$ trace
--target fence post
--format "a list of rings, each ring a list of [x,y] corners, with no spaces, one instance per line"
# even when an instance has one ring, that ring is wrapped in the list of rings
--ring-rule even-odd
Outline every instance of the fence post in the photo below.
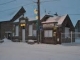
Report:
[[[62,43],[62,32],[61,34],[61,45]]]
[[[41,30],[40,31],[40,44],[42,40]]]
[[[72,30],[71,32],[71,44],[72,42]]]

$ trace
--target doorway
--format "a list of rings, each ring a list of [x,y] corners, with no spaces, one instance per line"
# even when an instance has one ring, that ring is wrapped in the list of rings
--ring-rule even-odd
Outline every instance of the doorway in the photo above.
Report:
[[[6,38],[11,39],[11,33],[8,33],[8,37]]]
[[[12,33],[10,31],[6,31],[4,37],[10,40],[12,39]]]
[[[25,29],[22,29],[22,42],[25,42]]]

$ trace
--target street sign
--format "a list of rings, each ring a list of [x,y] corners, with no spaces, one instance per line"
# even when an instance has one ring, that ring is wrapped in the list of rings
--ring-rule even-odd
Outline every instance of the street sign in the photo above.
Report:
[[[39,28],[42,32],[43,28],[41,25]]]

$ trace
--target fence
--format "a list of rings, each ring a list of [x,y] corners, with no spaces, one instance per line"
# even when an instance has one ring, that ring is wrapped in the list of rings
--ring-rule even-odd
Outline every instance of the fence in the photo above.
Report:
[[[61,33],[61,42],[64,43],[72,43],[78,41],[76,42],[80,42],[80,32],[74,32],[76,33],[70,32],[72,33]]]
[[[75,42],[80,43],[80,32],[75,32]]]

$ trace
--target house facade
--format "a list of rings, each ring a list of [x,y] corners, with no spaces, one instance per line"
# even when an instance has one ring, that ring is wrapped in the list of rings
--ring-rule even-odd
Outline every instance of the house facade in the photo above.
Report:
[[[75,30],[73,25],[68,15],[63,15],[65,16],[58,16],[50,17],[43,21],[42,23],[44,31],[43,32],[43,43],[55,43],[53,44],[58,43],[64,43],[71,42],[71,31],[73,34],[75,31]],[[72,42],[76,41],[75,40],[75,38],[72,38]],[[76,37],[74,36],[76,35],[72,34],[72,37]]]
[[[20,17],[26,12],[24,8],[22,6],[19,11],[17,11],[15,15],[11,18],[9,19],[11,20],[5,21],[1,21],[0,24],[0,39],[2,39],[6,37],[6,38],[11,39],[12,39],[13,27],[15,21],[16,24],[15,20],[19,20]]]
[[[66,33],[70,33],[72,32],[70,31],[75,32],[74,27],[68,15],[60,16],[54,16],[54,17],[50,15],[45,15],[40,21],[40,27],[39,28],[40,32],[40,36],[39,34],[40,38],[39,42],[41,43],[56,44],[60,44],[64,42],[65,40],[65,44],[66,43],[71,41],[70,38],[71,40],[70,36],[72,35],[68,34],[66,36]],[[17,13],[10,21],[0,22],[0,29],[1,27],[0,34],[0,38],[3,39],[5,37],[9,39],[12,39],[10,40],[17,42],[15,41],[24,42],[28,42],[28,40],[35,40],[33,41],[38,42],[37,38],[38,39],[37,33],[38,29],[37,26],[38,28],[37,23],[38,20],[34,20],[30,21],[29,20],[26,16],[25,18],[24,15],[25,11],[22,7]],[[72,43],[73,42],[76,40],[74,39],[72,39]],[[61,34],[64,33],[64,35]],[[72,36],[74,36],[73,34]],[[63,36],[63,40],[62,38]]]

